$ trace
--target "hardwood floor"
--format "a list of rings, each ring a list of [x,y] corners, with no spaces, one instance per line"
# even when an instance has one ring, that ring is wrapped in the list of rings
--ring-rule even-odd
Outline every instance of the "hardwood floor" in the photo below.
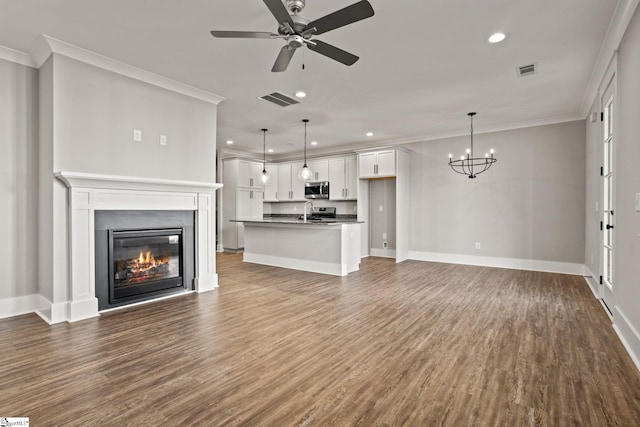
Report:
[[[188,295],[116,311],[82,322],[49,326],[33,314],[0,320],[0,416],[27,416],[33,426],[162,425],[369,426],[640,426],[640,375],[612,329],[610,321],[580,276],[409,261],[397,265],[390,259],[370,258],[363,260],[360,271],[343,278],[242,263],[240,254],[218,254],[219,290],[209,293]]]

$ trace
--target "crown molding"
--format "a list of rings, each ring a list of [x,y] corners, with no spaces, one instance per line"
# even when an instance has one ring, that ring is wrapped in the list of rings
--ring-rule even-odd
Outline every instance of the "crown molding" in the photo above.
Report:
[[[597,94],[598,89],[605,74],[612,57],[618,49],[628,26],[638,5],[640,0],[619,0],[610,23],[599,53],[582,101],[579,110],[582,117],[586,117]]]
[[[37,68],[34,62],[29,54],[6,47],[0,45],[0,59],[8,61],[14,63],[26,66],[33,68]]]
[[[217,105],[226,98],[168,78],[110,58],[105,56],[56,39],[43,34],[39,38],[30,53],[31,59],[37,68],[41,67],[48,58],[54,53],[109,71],[159,87]]]

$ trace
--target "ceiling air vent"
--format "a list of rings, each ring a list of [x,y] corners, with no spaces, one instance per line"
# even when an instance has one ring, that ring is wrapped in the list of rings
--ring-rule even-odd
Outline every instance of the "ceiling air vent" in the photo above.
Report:
[[[536,63],[517,67],[517,73],[518,77],[523,77],[535,74],[536,72]]]
[[[300,102],[282,93],[278,92],[274,92],[264,96],[259,97],[259,99],[273,103],[282,107],[285,107],[299,103]]]

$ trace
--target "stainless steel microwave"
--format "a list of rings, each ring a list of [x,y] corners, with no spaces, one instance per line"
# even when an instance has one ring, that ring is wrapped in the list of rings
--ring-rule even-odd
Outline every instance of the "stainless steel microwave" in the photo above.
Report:
[[[305,198],[310,199],[329,199],[329,182],[305,182]]]

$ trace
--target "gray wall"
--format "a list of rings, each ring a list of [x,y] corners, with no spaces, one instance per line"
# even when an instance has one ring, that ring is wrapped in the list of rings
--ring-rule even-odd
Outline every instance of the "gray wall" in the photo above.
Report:
[[[380,180],[370,180],[369,193],[370,213],[369,217],[370,235],[370,247],[376,249],[383,249],[383,241],[387,241],[388,245],[388,249],[396,249],[396,179],[382,179]],[[386,233],[387,238],[383,240],[383,233]],[[382,205],[382,212],[379,210]]]
[[[216,118],[216,105],[173,92],[59,55],[54,55],[54,113],[55,119],[54,140],[54,170],[59,170],[168,179],[215,182]],[[143,142],[133,142],[133,129],[142,129]],[[161,134],[167,136],[168,144],[162,147],[158,141]]]
[[[635,194],[640,192],[640,107],[640,42],[640,8],[637,8],[619,49],[618,76],[618,86],[617,90],[619,118],[619,131],[617,152],[616,185],[616,229],[615,240],[617,252],[614,270],[614,301],[616,308],[614,312],[614,323],[621,323],[620,315],[623,315],[631,328],[635,328],[635,335],[640,329],[640,212],[635,211]],[[636,357],[640,357],[640,336],[634,335],[632,330],[625,328],[622,332],[635,351]]]
[[[407,146],[411,151],[411,185],[410,194],[411,216],[410,250],[452,254],[485,256],[584,264],[585,178],[585,121],[579,121],[490,133],[477,133],[481,130],[482,114],[477,114],[475,122],[474,146],[480,156],[493,147],[496,151],[497,163],[488,171],[473,180],[453,172],[448,165],[448,154],[461,155],[469,144],[469,135],[411,144]],[[480,242],[481,250],[475,249],[475,242]],[[461,120],[468,119],[461,114]]]
[[[35,174],[38,155],[37,151],[38,93],[38,71],[33,69],[0,59],[0,198],[2,205],[0,212],[0,235],[2,239],[0,246],[0,270],[4,276],[0,284],[0,299],[33,294],[37,291],[37,189],[37,174]]]

